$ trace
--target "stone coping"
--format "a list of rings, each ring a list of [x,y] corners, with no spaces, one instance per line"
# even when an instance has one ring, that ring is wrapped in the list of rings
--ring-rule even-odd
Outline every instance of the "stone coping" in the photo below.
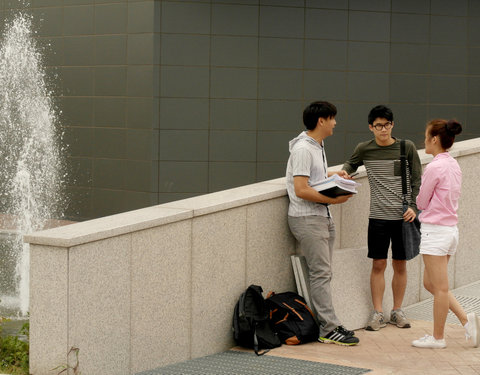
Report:
[[[63,247],[70,247],[104,239],[200,216],[280,197],[286,195],[285,177],[275,179],[199,196],[177,201],[91,220],[37,232],[24,236],[24,241],[32,244]],[[480,137],[455,143],[450,152],[452,156],[457,157],[480,152]],[[432,159],[432,155],[426,155],[423,149],[418,151],[422,164],[426,164]],[[365,168],[361,167],[357,178],[361,178],[366,176]],[[330,171],[340,170],[342,165],[329,167]]]

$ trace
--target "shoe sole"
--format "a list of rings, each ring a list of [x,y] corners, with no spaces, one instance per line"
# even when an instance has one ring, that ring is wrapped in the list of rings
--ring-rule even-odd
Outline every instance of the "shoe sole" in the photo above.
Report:
[[[330,344],[334,344],[342,346],[353,346],[358,344],[360,342],[352,343],[344,343],[328,339],[319,339],[317,340],[321,343]]]
[[[386,327],[386,324],[382,325],[377,328],[376,329],[370,326],[366,326],[365,329],[365,330],[370,331],[377,331],[381,329],[382,328]]]
[[[397,324],[397,323],[390,321],[389,324],[395,325],[399,328],[411,328],[411,327],[410,323],[408,323],[402,326]]]

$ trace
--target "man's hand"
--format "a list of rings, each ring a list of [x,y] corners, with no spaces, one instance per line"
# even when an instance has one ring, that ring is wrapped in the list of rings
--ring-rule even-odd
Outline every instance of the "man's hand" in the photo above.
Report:
[[[412,222],[415,219],[416,215],[415,211],[411,208],[408,208],[403,215],[404,221],[408,222]]]
[[[342,171],[338,171],[330,172],[328,173],[328,177],[330,177],[335,174],[336,174],[343,178],[348,178],[350,177],[348,173],[344,170],[340,170]]]

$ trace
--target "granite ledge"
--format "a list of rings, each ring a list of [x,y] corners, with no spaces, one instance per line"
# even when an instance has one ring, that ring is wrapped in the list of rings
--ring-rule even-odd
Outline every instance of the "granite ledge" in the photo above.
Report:
[[[40,231],[24,236],[24,242],[32,244],[62,247],[66,248],[125,234],[147,229],[154,227],[192,218],[193,211],[189,210],[167,208],[160,205],[113,215],[91,220]]]

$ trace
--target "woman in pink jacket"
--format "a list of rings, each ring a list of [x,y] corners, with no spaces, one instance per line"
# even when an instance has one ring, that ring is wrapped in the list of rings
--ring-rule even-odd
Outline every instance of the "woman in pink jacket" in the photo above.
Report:
[[[433,308],[434,322],[433,335],[428,335],[412,342],[412,346],[424,348],[445,348],[444,328],[449,308],[456,315],[464,327],[467,339],[471,339],[475,347],[479,346],[480,336],[480,329],[478,320],[475,313],[466,314],[463,309],[449,289],[447,268],[449,259],[456,251],[459,236],[457,225],[458,220],[457,211],[461,188],[462,173],[457,161],[446,151],[452,147],[456,135],[461,133],[463,127],[456,120],[434,119],[427,124],[425,135],[425,152],[434,156],[433,161],[427,165],[423,173],[420,190],[416,200],[418,209],[422,210],[419,216],[421,224],[421,241],[420,250],[425,265],[424,278],[424,286],[434,297],[434,304]]]

